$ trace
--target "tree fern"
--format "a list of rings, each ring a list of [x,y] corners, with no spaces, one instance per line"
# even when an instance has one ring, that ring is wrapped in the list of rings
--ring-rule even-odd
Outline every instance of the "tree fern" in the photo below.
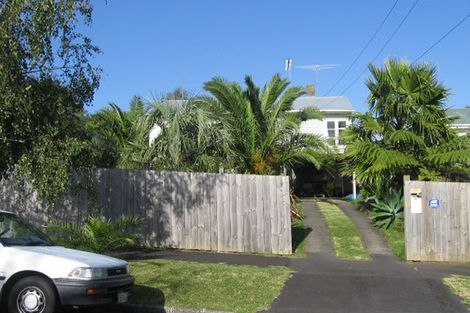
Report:
[[[344,154],[342,171],[346,174],[356,173],[359,181],[373,188],[384,190],[401,188],[403,174],[411,174],[414,178],[423,177],[433,178],[449,176],[445,173],[452,173],[470,166],[470,145],[462,144],[450,126],[451,118],[447,117],[444,102],[448,95],[448,90],[437,81],[435,68],[427,64],[409,64],[391,58],[383,67],[369,66],[372,76],[365,81],[370,93],[368,97],[369,113],[353,115],[353,123],[344,133],[342,138],[348,145]]]

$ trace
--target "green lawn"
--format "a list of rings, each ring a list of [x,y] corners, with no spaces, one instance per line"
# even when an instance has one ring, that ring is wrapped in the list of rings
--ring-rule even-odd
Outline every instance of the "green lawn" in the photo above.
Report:
[[[200,309],[224,310],[242,313],[253,313],[269,307],[275,298],[279,296],[284,285],[290,275],[290,271],[285,267],[273,267],[239,266],[223,264],[206,264],[194,262],[154,259],[148,260],[131,261],[131,271],[137,280],[129,302],[141,304],[157,304],[172,307]]]
[[[387,242],[389,247],[395,255],[404,260],[406,259],[405,244],[404,227],[404,223],[402,220],[398,220],[395,224],[388,229],[381,229],[383,235]]]
[[[452,292],[462,298],[463,302],[468,305],[470,305],[470,277],[457,275],[452,275],[443,279],[444,284],[449,287]]]
[[[324,217],[334,244],[335,252],[337,257],[347,259],[362,260],[369,259],[368,254],[363,244],[357,229],[348,217],[334,204],[327,202],[317,202],[321,213]]]

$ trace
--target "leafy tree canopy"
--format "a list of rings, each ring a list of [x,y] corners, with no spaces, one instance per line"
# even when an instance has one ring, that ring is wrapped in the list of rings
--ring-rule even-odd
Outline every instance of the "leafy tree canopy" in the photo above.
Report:
[[[306,163],[311,163],[318,167],[325,163],[325,155],[329,150],[318,136],[300,134],[299,127],[301,121],[310,118],[322,118],[317,110],[309,109],[298,112],[292,112],[292,102],[304,92],[300,87],[288,88],[289,82],[276,74],[262,89],[257,87],[250,77],[246,77],[246,88],[234,82],[229,82],[221,78],[215,78],[205,84],[205,89],[212,95],[179,100],[183,101],[174,102],[174,92],[159,99],[150,102],[146,112],[141,113],[137,119],[133,119],[132,109],[128,112],[123,112],[115,106],[97,113],[95,117],[100,119],[103,124],[97,124],[96,131],[104,141],[114,147],[119,160],[117,166],[127,168],[150,168],[160,170],[173,170],[217,172],[221,169],[241,173],[270,174],[279,174],[283,169]],[[149,143],[149,133],[158,127],[158,136]]]
[[[359,181],[379,194],[400,188],[403,175],[408,174],[415,178],[430,179],[441,179],[457,170],[459,166],[470,166],[470,151],[463,141],[450,127],[452,119],[447,116],[444,102],[450,93],[437,79],[435,67],[425,64],[412,64],[391,58],[383,67],[369,66],[372,76],[365,82],[371,93],[368,98],[369,113],[353,115],[353,123],[344,133],[343,138],[348,145],[344,157],[343,173],[351,175],[355,171]]]
[[[77,31],[77,23],[82,20],[86,25],[91,22],[92,9],[88,0],[4,0],[0,2],[0,173],[3,177],[14,173],[33,182],[42,197],[52,199],[66,185],[72,169],[83,167],[84,155],[88,153],[86,138],[80,119],[83,107],[92,100],[94,91],[98,86],[100,70],[90,65],[89,58],[99,51],[88,38]]]

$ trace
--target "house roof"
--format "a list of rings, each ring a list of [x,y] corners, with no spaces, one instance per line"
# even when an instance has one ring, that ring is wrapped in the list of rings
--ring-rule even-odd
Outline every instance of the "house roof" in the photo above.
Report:
[[[308,107],[314,107],[321,111],[326,112],[353,112],[355,111],[347,96],[332,96],[326,97],[308,96],[304,96],[296,99],[293,104],[293,110],[300,110],[304,109]]]
[[[470,106],[466,108],[448,109],[447,112],[448,116],[454,117],[458,118],[452,122],[452,124],[457,125],[470,125]]]

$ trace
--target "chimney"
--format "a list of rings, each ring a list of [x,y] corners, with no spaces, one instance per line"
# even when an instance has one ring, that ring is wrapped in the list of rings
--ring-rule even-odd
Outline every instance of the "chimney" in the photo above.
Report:
[[[305,89],[308,96],[315,96],[316,90],[316,88],[314,84],[308,84],[310,85],[306,85]]]

